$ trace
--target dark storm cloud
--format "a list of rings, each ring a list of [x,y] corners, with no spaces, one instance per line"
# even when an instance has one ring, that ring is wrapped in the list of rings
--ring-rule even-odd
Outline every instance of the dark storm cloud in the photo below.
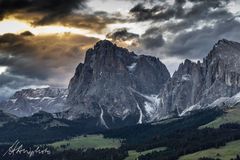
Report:
[[[219,21],[225,21],[232,18],[233,16],[232,14],[227,11],[223,9],[222,9],[209,13],[204,14],[209,16],[207,16],[202,17],[200,14],[198,17],[190,17],[189,15],[188,19],[181,19],[183,20],[179,22],[171,21],[167,22],[163,25],[159,27],[160,31],[163,32],[167,31],[173,33],[177,33],[183,31],[184,29],[193,28],[193,29],[198,27],[202,25],[197,23],[202,20],[203,22],[201,23],[211,23],[212,20]],[[202,15],[204,15],[203,13]]]
[[[48,22],[40,24],[40,25],[44,25],[57,24],[59,23],[65,26],[72,27],[84,28],[87,29],[92,30],[96,32],[101,33],[107,26],[109,24],[120,22],[126,22],[128,21],[120,16],[119,13],[113,14],[109,14],[106,12],[95,12],[93,13],[84,13],[70,14],[66,16],[63,18],[55,18]]]
[[[57,84],[63,84],[69,80],[63,79],[70,76],[74,70],[75,66],[81,61],[83,60],[85,50],[94,44],[99,39],[77,35],[68,34],[62,35],[35,36],[17,35],[13,34],[5,34],[0,37],[0,66],[4,66],[8,67],[7,72],[12,75],[25,77],[29,79],[35,79],[41,81],[47,81],[50,79],[55,79]],[[60,81],[58,81],[58,76],[62,76]]]
[[[147,49],[153,49],[158,48],[164,45],[165,42],[161,33],[159,29],[159,28],[154,27],[149,29],[141,36],[140,43]]]
[[[13,75],[9,73],[4,73],[0,75],[0,101],[1,99],[5,99],[7,98],[14,94],[17,90],[22,89],[24,87],[40,87],[42,86],[42,82],[36,79],[30,79],[25,77]]]
[[[4,18],[11,17],[22,20],[26,20],[31,23],[35,26],[48,25],[61,25],[69,27],[75,27],[88,29],[96,32],[100,32],[106,28],[107,24],[118,22],[122,22],[126,21],[119,13],[109,14],[106,12],[92,12],[90,8],[86,4],[86,0],[0,0],[0,17]]]
[[[152,7],[146,7],[144,3],[140,3],[133,7],[130,12],[133,16],[137,22],[142,21],[151,21],[154,25],[154,27],[150,27],[141,37],[141,42],[143,46],[147,49],[154,50],[159,48],[166,56],[178,56],[184,58],[201,58],[208,53],[214,43],[225,36],[227,36],[229,39],[238,40],[234,35],[238,35],[237,28],[233,25],[239,26],[237,21],[234,20],[234,15],[225,7],[229,4],[230,0],[216,0],[212,1],[204,0],[175,0],[171,6],[168,1],[154,0]],[[170,40],[164,41],[163,37],[166,32],[172,35]],[[187,2],[193,3],[187,9],[186,6]],[[227,33],[223,37],[223,33]],[[209,39],[208,35],[211,35]],[[226,25],[228,27],[226,30]]]
[[[239,22],[233,19],[225,22],[220,22],[216,23],[213,27],[206,27],[190,32],[184,32],[182,33],[178,36],[176,38],[172,43],[167,46],[168,50],[167,54],[170,56],[174,56],[186,58],[201,58],[205,56],[209,53],[213,46],[218,40],[222,39],[226,39],[240,42],[240,31],[239,33],[240,24]]]
[[[138,4],[130,10],[130,13],[134,15],[137,21],[155,20],[157,19],[160,20],[167,20],[174,16],[175,12],[175,11],[171,9],[166,9],[168,10],[164,11],[166,8],[165,6],[161,6],[157,5],[151,8],[146,8],[143,3],[139,3],[141,4]],[[160,12],[162,13],[157,13]]]
[[[119,28],[121,29],[117,29],[112,32],[107,34],[106,37],[112,39],[113,41],[117,41],[117,40],[121,41],[125,41],[129,40],[138,39],[139,37],[139,35],[137,34],[128,32],[126,28]]]
[[[40,20],[39,18],[39,23],[41,23],[45,21],[51,21],[51,19],[64,16],[72,12],[73,10],[78,9],[84,8],[86,0],[0,0],[0,6],[1,10],[0,15],[3,17],[9,14],[16,13],[22,13],[20,12],[27,13],[38,13],[44,15]]]
[[[130,11],[131,14],[135,17],[137,21],[142,21],[151,20],[159,22],[159,21],[168,20],[172,18],[178,18],[189,19],[189,18],[202,16],[202,18],[208,18],[208,14],[206,14],[206,12],[210,12],[210,9],[215,9],[224,8],[226,5],[230,0],[216,0],[212,1],[204,0],[188,0],[188,1],[193,3],[193,6],[190,11],[187,10],[182,7],[186,4],[187,0],[175,0],[174,4],[172,5],[165,3],[148,8],[144,7],[144,3],[140,3],[133,7]]]
[[[225,8],[226,6],[230,1],[228,0],[223,0],[207,1],[203,0],[199,1],[193,0],[188,0],[194,3],[194,5],[191,9],[191,10],[185,13],[183,18],[186,17],[186,19],[194,19],[192,18],[199,19],[211,19],[220,18],[218,17],[227,13],[225,12],[227,12]]]
[[[184,13],[183,8],[182,8],[186,1],[184,0],[175,0],[175,2],[173,5],[169,5],[166,3],[164,3],[160,5],[156,5],[150,8],[146,8],[144,5],[144,3],[140,3],[133,7],[130,11],[131,14],[135,17],[137,21],[144,21],[149,20],[158,21],[169,20],[170,18],[177,17],[182,17]]]
[[[34,80],[28,79],[23,77],[17,76],[12,75],[8,73],[4,73],[0,75],[0,88],[7,87],[13,89],[28,85],[29,85],[33,82],[35,81]],[[36,80],[35,80],[36,83],[38,81]]]

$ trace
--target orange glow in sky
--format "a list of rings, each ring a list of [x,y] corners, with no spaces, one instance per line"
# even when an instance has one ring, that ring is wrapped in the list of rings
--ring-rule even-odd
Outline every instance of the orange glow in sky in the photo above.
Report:
[[[98,34],[96,33],[92,33],[91,31],[84,29],[69,27],[53,25],[45,26],[33,26],[30,24],[26,22],[14,19],[5,19],[7,20],[0,21],[0,25],[1,31],[0,29],[0,34],[11,33],[19,34],[20,33],[25,31],[29,31],[36,35],[52,34],[56,34],[69,33],[78,34],[96,38],[103,39],[105,38],[105,35]]]

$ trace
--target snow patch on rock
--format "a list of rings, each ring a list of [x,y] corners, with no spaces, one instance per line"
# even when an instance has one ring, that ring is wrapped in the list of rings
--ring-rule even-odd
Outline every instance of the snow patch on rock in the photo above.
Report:
[[[216,100],[212,103],[204,107],[200,106],[202,105],[196,104],[191,106],[187,108],[183,111],[182,112],[182,113],[178,115],[180,116],[184,116],[193,111],[196,110],[204,109],[209,108],[216,108],[216,107],[220,108],[229,107],[233,107],[238,103],[240,103],[240,92],[235,95],[231,97],[221,97]]]
[[[226,100],[225,104],[229,106],[230,107],[231,107],[235,105],[240,102],[240,92],[230,98]]]
[[[191,75],[187,74],[184,74],[182,77],[182,81],[190,81],[191,79]]]
[[[15,104],[17,100],[18,99],[10,99],[11,102]]]
[[[38,100],[42,98],[38,97],[31,97],[27,96],[26,99],[33,100]]]
[[[136,67],[137,63],[132,63],[131,65],[127,66],[127,67],[129,71],[133,71]]]
[[[226,100],[230,99],[228,98],[230,97],[221,97],[219,98],[209,105],[206,107],[211,108],[212,108],[225,105]]]
[[[103,126],[108,129],[109,128],[106,123],[103,117],[104,113],[104,112],[101,106],[100,107],[101,112],[100,115],[100,121]]]
[[[139,117],[138,123],[136,124],[142,124],[143,114],[143,113],[138,103],[137,102],[137,107],[139,111],[140,116]]]
[[[130,110],[129,109],[125,109],[123,112],[123,115],[122,120],[125,120],[126,118],[129,114]],[[113,117],[112,118],[113,120]]]
[[[146,100],[144,103],[144,108],[148,117],[149,117],[149,120],[148,121],[150,122],[158,118],[159,114],[158,109],[159,109],[159,105],[164,102],[163,101],[162,98],[157,95],[146,95],[139,92],[131,88],[129,89],[131,90],[135,93],[136,93],[141,96],[145,98],[143,99],[147,99]]]
[[[185,116],[186,114],[191,112],[195,110],[201,109],[201,105],[197,104],[193,105],[187,108],[180,113],[179,116]]]
[[[236,105],[238,103],[240,103],[240,92],[231,97],[222,97],[218,99],[208,106],[209,107],[213,108],[216,107],[232,107]]]

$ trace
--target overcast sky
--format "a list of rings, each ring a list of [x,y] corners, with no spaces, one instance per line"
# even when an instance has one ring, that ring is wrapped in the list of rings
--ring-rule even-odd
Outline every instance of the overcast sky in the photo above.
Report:
[[[44,87],[48,86],[57,87],[67,87],[70,78],[73,76],[74,70],[78,63],[82,62],[87,49],[91,47],[100,39],[108,39],[121,46],[126,47],[137,54],[145,54],[159,57],[161,61],[166,64],[171,73],[175,71],[180,63],[187,58],[195,61],[200,60],[207,55],[215,43],[222,38],[240,42],[240,0],[0,0],[0,99],[7,97],[17,90],[24,88]]]

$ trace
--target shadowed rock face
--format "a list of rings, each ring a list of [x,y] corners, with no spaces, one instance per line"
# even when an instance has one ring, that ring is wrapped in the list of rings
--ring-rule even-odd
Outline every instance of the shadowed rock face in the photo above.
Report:
[[[70,105],[74,106],[69,112],[68,114],[70,118],[74,118],[81,117],[81,115],[86,115],[94,117],[99,117],[100,123],[106,127],[110,127],[117,124],[126,124],[124,123],[132,124],[141,123],[150,119],[145,114],[144,102],[147,99],[139,95],[141,94],[146,95],[157,95],[165,83],[170,77],[170,75],[166,67],[157,58],[153,57],[140,55],[139,56],[125,49],[119,47],[106,40],[98,42],[91,50],[90,48],[87,52],[84,64],[79,64],[77,68],[74,76],[71,80],[69,86],[69,94],[67,100]]]
[[[168,116],[171,112],[179,115],[183,115],[192,110],[204,108],[208,106],[212,103],[217,99],[221,97],[230,97],[239,92],[240,90],[240,44],[235,42],[228,41],[224,39],[218,42],[213,48],[207,57],[201,62],[195,63],[187,60],[179,66],[178,70],[174,73],[172,78],[169,80],[159,96],[162,100],[162,103],[160,103],[160,107],[163,108],[162,112],[162,116]]]

